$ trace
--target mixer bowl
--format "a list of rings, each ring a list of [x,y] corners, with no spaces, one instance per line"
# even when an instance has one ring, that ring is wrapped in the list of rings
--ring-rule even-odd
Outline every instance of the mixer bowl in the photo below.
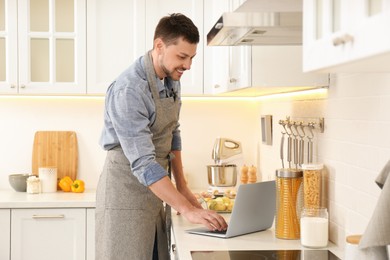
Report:
[[[217,187],[233,187],[236,185],[237,181],[237,166],[233,164],[229,164],[225,165],[209,165],[207,166],[208,178],[208,183],[210,186]]]

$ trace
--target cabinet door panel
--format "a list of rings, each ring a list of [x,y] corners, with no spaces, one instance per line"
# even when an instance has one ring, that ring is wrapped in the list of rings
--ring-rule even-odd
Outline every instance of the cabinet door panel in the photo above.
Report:
[[[185,72],[180,80],[181,84],[181,90],[183,95],[190,94],[203,94],[203,43],[203,1],[195,0],[189,0],[185,1],[179,0],[170,0],[166,1],[152,0],[146,0],[146,5],[148,17],[146,21],[146,47],[148,51],[153,48],[153,39],[155,28],[159,20],[164,16],[174,13],[182,13],[192,19],[192,20],[199,30],[200,37],[200,41],[197,47],[197,54],[194,58],[190,70]]]
[[[240,88],[251,86],[251,46],[207,46],[207,34],[224,12],[230,12],[236,9],[243,1],[233,1],[213,0],[211,1],[205,1],[204,15],[205,33],[204,37],[205,41],[204,52],[204,94],[217,94],[229,91],[236,90]]]
[[[390,24],[390,0],[344,0],[318,0],[314,1],[308,0],[304,0],[304,9],[303,48],[304,52],[303,65],[303,70],[306,72],[312,71],[317,72],[388,72],[390,67],[390,37],[387,32]]]
[[[144,0],[119,0],[113,1],[99,0],[87,1],[87,45],[87,94],[105,94],[106,90],[112,81],[124,70],[134,62],[137,58],[145,53],[145,4]]]
[[[13,0],[0,1],[0,15],[1,19],[0,24],[0,94],[13,94],[17,93],[17,87],[18,83],[17,74],[17,30],[17,1]]]
[[[18,61],[19,75],[19,93],[24,94],[86,94],[86,47],[86,0],[29,0],[27,1],[20,1],[18,5],[18,43],[19,57]],[[73,46],[64,48],[64,42]]]
[[[10,213],[10,209],[0,209],[0,231],[1,229],[0,236],[0,259],[2,259],[6,260],[10,259]]]
[[[95,260],[95,210],[94,208],[90,208],[88,209],[87,210],[87,237],[86,241],[87,249],[87,255],[86,259],[89,260]]]
[[[70,260],[68,259],[80,260],[85,259],[86,236],[85,232],[86,228],[85,222],[86,218],[86,209],[13,209],[11,219],[11,228],[12,232],[11,237],[11,260],[50,260],[54,259],[59,260]]]

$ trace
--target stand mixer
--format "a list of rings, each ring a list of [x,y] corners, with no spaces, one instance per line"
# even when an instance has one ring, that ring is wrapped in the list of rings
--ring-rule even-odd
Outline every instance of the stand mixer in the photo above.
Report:
[[[214,146],[212,152],[212,158],[216,164],[207,166],[208,177],[209,191],[215,193],[215,191],[222,192],[233,189],[237,184],[237,164],[241,164],[242,158],[242,150],[241,143],[227,138],[222,138],[218,137],[215,141]]]

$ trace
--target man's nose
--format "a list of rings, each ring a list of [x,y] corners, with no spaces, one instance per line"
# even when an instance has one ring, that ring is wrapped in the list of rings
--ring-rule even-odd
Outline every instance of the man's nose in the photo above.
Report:
[[[189,59],[185,61],[183,65],[183,68],[186,70],[190,70],[192,63],[192,59]]]

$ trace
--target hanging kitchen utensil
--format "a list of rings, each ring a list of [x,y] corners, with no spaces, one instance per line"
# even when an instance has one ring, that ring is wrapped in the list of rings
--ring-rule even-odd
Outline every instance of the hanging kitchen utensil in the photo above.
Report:
[[[296,170],[298,168],[299,160],[298,162],[299,157],[298,142],[298,133],[294,133],[291,126],[290,125],[290,130],[292,134],[293,138],[293,162],[295,166]],[[295,121],[292,126],[294,127],[296,131],[298,130],[296,130]]]
[[[310,135],[307,136],[308,140],[308,149],[307,160],[309,164],[313,162],[313,142],[312,140],[314,137],[313,129],[314,127],[313,123],[309,123],[308,127],[310,132]]]
[[[301,167],[304,162],[304,148],[305,140],[304,142],[305,134],[302,120],[297,127],[296,125],[296,129],[298,134],[300,138],[299,143],[299,156],[298,163]],[[299,128],[301,129],[302,133],[299,132]]]
[[[287,132],[284,121],[282,120],[280,120],[279,123],[284,129],[284,131],[281,131],[282,135],[281,139],[280,152],[280,157],[282,164],[282,168],[285,168],[284,161],[284,144],[285,136]]]
[[[280,157],[282,164],[282,168],[284,168],[284,144],[285,134],[287,133],[283,132],[282,133],[281,141],[280,152]]]
[[[291,168],[292,158],[292,139],[291,135],[292,135],[290,126],[288,124],[288,129],[289,127],[290,131],[289,133],[287,130],[286,128],[286,134],[288,135],[287,142],[287,160],[289,168]]]

